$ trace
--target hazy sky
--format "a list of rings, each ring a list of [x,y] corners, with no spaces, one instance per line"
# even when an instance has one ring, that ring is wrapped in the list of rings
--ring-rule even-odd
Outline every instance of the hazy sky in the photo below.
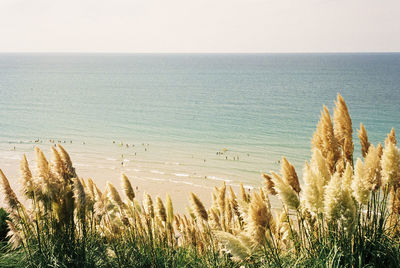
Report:
[[[400,0],[61,0],[0,0],[0,51],[77,52],[353,52],[400,51]]]

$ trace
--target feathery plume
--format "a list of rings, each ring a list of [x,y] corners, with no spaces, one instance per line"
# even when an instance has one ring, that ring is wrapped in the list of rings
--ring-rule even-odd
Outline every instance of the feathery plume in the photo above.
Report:
[[[74,196],[77,212],[77,213],[81,219],[83,219],[85,215],[86,195],[85,191],[80,179],[78,178],[73,178],[74,192]]]
[[[166,203],[167,217],[167,221],[170,223],[172,223],[174,218],[173,205],[170,195],[167,192],[166,197]]]
[[[101,198],[102,200],[103,194],[99,188],[98,189],[97,185],[94,185],[96,195],[95,193],[95,197],[96,201],[100,200]]]
[[[38,185],[38,188],[34,190],[36,191],[39,199],[45,202],[47,209],[49,205],[49,201],[56,200],[57,195],[60,189],[60,185],[57,181],[52,178],[49,167],[49,164],[43,152],[37,147],[35,147],[37,162],[35,181],[34,185]]]
[[[396,215],[400,215],[400,187],[398,186],[393,186],[391,192],[390,209],[392,214]]]
[[[310,165],[313,170],[313,171],[319,178],[323,184],[323,185],[327,185],[329,182],[332,174],[329,169],[328,165],[325,159],[322,155],[320,151],[318,149],[314,149],[310,163]]]
[[[229,201],[231,205],[233,211],[236,216],[237,214],[237,217],[240,217],[239,206],[236,196],[231,186],[229,188],[230,193],[230,197]]]
[[[265,233],[267,229],[273,229],[272,219],[272,215],[267,205],[257,193],[253,192],[250,204],[248,216],[247,221],[247,230],[254,243],[257,245],[263,245],[266,238]]]
[[[157,197],[157,214],[163,222],[167,222],[167,217],[166,210],[162,201],[160,197]]]
[[[334,116],[333,115],[334,123],[334,134],[338,144],[342,149],[342,155],[346,162],[352,164],[353,160],[353,155],[354,147],[352,139],[352,133],[353,131],[352,126],[352,122],[348,110],[347,106],[344,100],[339,93],[337,96],[337,101],[335,101]]]
[[[128,199],[132,202],[135,197],[135,194],[132,186],[128,178],[125,174],[122,174],[122,187]]]
[[[96,196],[95,190],[95,186],[96,186],[92,179],[90,178],[88,178],[88,189],[90,194],[94,201],[95,199],[95,194]]]
[[[59,177],[63,178],[64,176],[64,167],[62,159],[58,151],[53,147],[51,147],[51,148],[53,155],[53,162],[51,165],[51,171],[55,174],[53,175]]]
[[[369,193],[368,182],[366,178],[365,169],[365,167],[360,158],[358,158],[356,162],[354,179],[352,183],[352,186],[353,194],[355,198],[360,205],[364,205],[368,203]]]
[[[289,184],[296,193],[299,193],[301,189],[300,186],[297,174],[293,165],[289,163],[287,159],[284,157],[282,158],[281,173],[282,175],[284,180]]]
[[[16,195],[12,189],[7,178],[4,174],[2,170],[0,169],[1,184],[2,184],[4,200],[6,204],[9,211],[9,212],[19,209],[17,208],[21,205]]]
[[[209,220],[208,219],[208,214],[203,204],[197,196],[193,193],[191,193],[191,197],[192,205],[194,211],[197,217],[202,219],[205,221]]]
[[[308,163],[306,161],[303,171],[303,179],[305,184],[304,189],[304,196],[305,204],[309,211],[315,214],[319,214],[323,212],[323,207],[325,179],[320,175],[321,173],[316,174]]]
[[[7,223],[9,230],[6,236],[10,238],[9,242],[12,246],[12,249],[15,249],[19,247],[23,242],[23,238],[17,228],[12,221],[8,221],[7,219]]]
[[[312,141],[313,148],[318,149],[322,154],[322,155],[326,160],[327,166],[331,173],[333,173],[335,169],[335,165],[339,158],[339,154],[337,142],[334,132],[332,121],[327,107],[323,105],[323,110],[321,113],[320,121],[318,123],[317,128],[314,134]]]
[[[345,189],[350,189],[353,181],[353,169],[351,165],[349,164],[347,164],[345,170],[342,175],[342,181],[344,190]]]
[[[226,209],[225,207],[226,191],[226,184],[227,183],[223,182],[223,186],[219,189],[218,194],[218,204],[221,214],[224,214]]]
[[[23,193],[27,198],[32,199],[34,195],[34,187],[33,183],[32,174],[30,170],[28,162],[25,154],[24,153],[23,157],[20,162],[20,169],[21,175],[22,189]]]
[[[377,147],[375,148],[377,148],[379,157],[381,158],[383,154],[383,149],[382,144],[379,143]]]
[[[60,156],[64,164],[65,175],[64,179],[66,179],[67,180],[77,176],[75,169],[72,164],[72,162],[69,155],[65,149],[59,144],[57,144],[57,147],[59,151]]]
[[[221,224],[220,219],[216,211],[216,209],[211,208],[208,213],[210,216],[209,223],[210,221],[211,226],[213,229],[222,230],[222,228]]]
[[[360,141],[361,147],[362,156],[365,157],[368,151],[370,144],[368,140],[367,132],[363,124],[361,122],[360,124],[360,130],[358,130],[358,136]]]
[[[399,165],[400,157],[399,149],[397,148],[393,142],[388,142],[383,150],[382,159],[381,157],[382,177],[383,183],[384,185],[389,184],[390,186],[399,184],[399,175],[400,169]]]
[[[152,218],[154,218],[154,208],[152,199],[150,195],[150,194],[144,192],[143,202],[143,206],[146,213]]]
[[[109,191],[109,198],[117,204],[118,204],[119,207],[124,207],[123,202],[117,190],[112,183],[108,182],[107,183],[107,188]]]
[[[39,148],[40,147],[35,147],[35,151],[37,160],[37,170],[36,168],[37,177],[44,183],[48,183],[49,179],[49,167],[48,162],[44,154]]]
[[[335,173],[326,188],[325,199],[325,214],[329,222],[335,222],[343,226],[344,229],[350,233],[353,229],[356,219],[356,207],[350,193],[347,188],[343,190],[342,179],[338,173]]]
[[[215,231],[214,233],[219,241],[224,244],[227,250],[231,253],[233,257],[239,259],[239,260],[243,260],[250,256],[251,250],[242,243],[240,239],[229,233],[221,231]]]
[[[242,183],[240,183],[240,187],[241,195],[242,200],[246,202],[247,204],[250,201],[249,196],[246,192],[246,191]]]
[[[370,145],[370,146],[367,153],[365,157],[365,161],[364,165],[365,169],[365,174],[368,187],[369,190],[374,190],[374,191],[380,188],[381,182],[381,177],[380,152],[378,148],[376,148],[372,145]]]
[[[263,173],[262,176],[265,180],[266,190],[267,188],[267,193],[268,193],[272,195],[277,195],[277,192],[276,192],[274,183],[272,179],[272,177],[265,173]]]
[[[293,188],[286,182],[276,173],[272,171],[271,173],[273,176],[273,181],[275,185],[275,189],[277,190],[279,196],[285,205],[287,205],[289,208],[296,209],[299,207],[300,203],[299,198],[297,194]]]
[[[396,137],[394,128],[392,128],[390,133],[388,135],[387,133],[387,138],[385,140],[385,148],[388,144],[389,143],[394,143],[392,144],[397,145]]]

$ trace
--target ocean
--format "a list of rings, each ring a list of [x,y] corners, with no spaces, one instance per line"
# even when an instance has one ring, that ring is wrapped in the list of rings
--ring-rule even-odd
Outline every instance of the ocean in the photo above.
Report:
[[[46,152],[55,144],[61,143],[69,152],[79,175],[86,178],[90,176],[101,182],[118,181],[121,171],[135,179],[169,182],[207,187],[223,181],[236,186],[240,181],[249,187],[261,185],[261,173],[280,169],[279,161],[283,155],[295,166],[300,178],[304,162],[310,158],[310,141],[324,103],[331,112],[338,92],[346,99],[353,122],[356,158],[361,154],[356,130],[361,122],[365,124],[371,143],[383,142],[391,128],[400,129],[400,53],[310,54],[24,54],[0,54],[0,168],[13,180],[18,177],[18,161],[25,152],[34,166],[33,147],[38,146]]]

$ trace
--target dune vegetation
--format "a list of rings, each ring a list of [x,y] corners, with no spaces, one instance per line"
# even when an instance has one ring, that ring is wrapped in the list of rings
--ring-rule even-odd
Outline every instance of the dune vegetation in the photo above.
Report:
[[[368,140],[366,128],[361,124],[358,133],[363,158],[353,159],[354,148],[352,122],[345,102],[339,94],[332,115],[324,105],[317,127],[312,138],[311,159],[303,166],[301,183],[293,165],[284,156],[281,162],[281,170],[261,175],[263,184],[249,192],[242,187],[236,194],[230,186],[223,184],[212,193],[212,207],[206,208],[195,193],[191,193],[186,216],[174,213],[172,198],[167,194],[164,199],[144,194],[142,202],[138,201],[130,181],[124,174],[121,179],[123,199],[114,184],[108,183],[103,193],[91,179],[84,180],[77,175],[68,154],[62,146],[52,147],[52,161],[47,160],[41,149],[36,148],[36,166],[33,174],[25,155],[20,162],[22,193],[17,195],[11,188],[6,177],[0,169],[1,183],[8,216],[8,244],[0,252],[0,267],[261,267],[398,267],[400,262],[400,155],[393,128],[382,145],[373,145]],[[271,209],[270,201],[271,195],[281,201],[282,207],[279,212]]]

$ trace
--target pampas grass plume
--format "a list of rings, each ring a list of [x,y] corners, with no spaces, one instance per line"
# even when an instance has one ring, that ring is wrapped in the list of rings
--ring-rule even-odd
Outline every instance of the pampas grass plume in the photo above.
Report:
[[[74,195],[76,207],[78,215],[82,218],[84,217],[86,201],[86,194],[83,186],[80,179],[78,178],[73,178],[74,191]]]
[[[240,188],[241,196],[242,200],[246,202],[247,204],[250,200],[249,195],[247,194],[245,189],[242,183],[240,183]]]
[[[23,157],[20,162],[20,170],[21,174],[22,190],[23,194],[28,198],[32,199],[34,195],[34,188],[32,174],[25,154],[24,153]]]
[[[0,169],[1,184],[3,189],[3,192],[4,200],[6,204],[9,211],[9,212],[16,211],[18,208],[20,204],[20,203],[15,193],[12,189],[7,178],[4,174],[2,170]]]
[[[400,155],[399,150],[395,145],[393,142],[388,142],[383,150],[383,152],[381,160],[382,174],[383,184],[395,185],[399,183],[399,173],[400,169],[399,167]]]
[[[361,147],[361,152],[363,157],[365,157],[368,151],[370,144],[368,140],[367,132],[363,124],[361,122],[360,125],[360,130],[358,130],[358,136],[360,141]]]
[[[336,161],[339,159],[338,143],[334,134],[334,130],[332,121],[327,107],[323,105],[323,110],[321,113],[320,121],[318,123],[317,128],[314,134],[312,141],[313,148],[318,149],[326,160],[327,165],[331,173],[334,173]]]
[[[340,173],[335,173],[326,188],[325,201],[325,208],[324,212],[327,218],[331,223],[335,222],[340,224],[349,232],[351,232],[354,226],[356,219],[356,208],[350,193],[348,190],[343,188],[342,179],[339,174]]]
[[[151,197],[149,193],[144,192],[143,202],[143,206],[146,213],[152,218],[154,218],[154,209],[153,202]]]
[[[308,163],[306,161],[303,171],[303,179],[305,184],[304,189],[304,193],[303,197],[305,201],[306,206],[309,211],[315,214],[319,214],[323,212],[323,208],[324,206],[323,202],[324,198],[324,193],[325,179],[319,174],[321,173],[316,174]]]
[[[339,93],[337,96],[337,101],[335,101],[335,106],[333,115],[334,125],[334,134],[339,146],[341,146],[344,159],[348,162],[352,164],[353,160],[352,159],[354,147],[353,145],[352,136],[353,129],[352,128],[352,121],[349,114],[347,106],[342,96]]]
[[[227,250],[231,253],[233,257],[239,259],[239,260],[243,260],[250,256],[250,249],[245,246],[241,241],[240,239],[233,235],[229,233],[220,231],[215,231],[214,233],[218,239],[220,241],[224,244]]]
[[[167,215],[167,219],[169,223],[172,223],[174,218],[173,205],[171,198],[169,194],[166,194],[166,205]]]
[[[380,188],[381,184],[381,173],[380,150],[372,145],[370,145],[369,149],[365,157],[365,164],[364,162],[365,170],[365,174],[368,187],[369,190],[376,190]]]
[[[387,134],[387,138],[385,140],[385,146],[386,146],[390,143],[394,143],[392,144],[397,145],[396,137],[394,128],[392,128],[390,132],[390,133]]]
[[[289,208],[296,209],[299,207],[300,203],[299,197],[293,188],[286,182],[276,173],[272,171],[271,173],[273,176],[273,180],[274,184],[279,196],[285,205],[289,207]]]
[[[249,208],[248,216],[247,221],[247,229],[250,236],[255,244],[260,245],[264,244],[266,238],[265,233],[267,229],[272,228],[273,230],[272,223],[272,215],[267,205],[257,193],[253,192]]]
[[[360,205],[364,205],[368,203],[369,196],[369,192],[368,183],[366,176],[365,167],[360,158],[358,158],[356,162],[354,174],[354,179],[351,186],[353,191],[353,195]]]
[[[125,174],[122,174],[122,187],[124,191],[124,192],[128,199],[132,202],[135,197],[134,189],[133,188],[128,178]]]
[[[300,187],[299,180],[297,174],[293,165],[289,163],[287,159],[284,157],[282,158],[281,173],[284,179],[292,188],[296,193],[299,193],[301,189]]]
[[[263,173],[262,176],[265,180],[265,182],[266,188],[268,193],[272,195],[277,195],[277,193],[275,189],[275,185],[272,179],[272,177],[265,173]]]
[[[191,197],[192,205],[194,211],[197,217],[202,219],[205,221],[209,220],[208,219],[208,214],[203,204],[197,196],[193,193],[191,193]]]
[[[167,217],[166,210],[162,201],[160,197],[157,197],[157,214],[163,222],[167,222]]]
[[[109,198],[117,204],[119,205],[117,206],[123,207],[123,202],[117,190],[113,184],[109,182],[107,182],[107,187],[109,195]]]
[[[57,144],[57,147],[59,151],[60,155],[61,158],[64,164],[64,167],[66,175],[65,175],[64,179],[70,179],[77,176],[75,169],[72,164],[72,162],[69,155],[65,149],[64,148],[64,147],[59,144]]]

